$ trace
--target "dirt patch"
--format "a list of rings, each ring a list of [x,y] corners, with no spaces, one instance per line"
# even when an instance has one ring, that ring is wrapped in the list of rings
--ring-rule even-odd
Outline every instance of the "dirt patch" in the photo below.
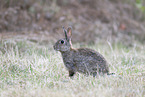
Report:
[[[112,42],[121,42],[124,44],[128,45],[133,44],[132,41],[136,40],[145,43],[145,17],[144,13],[139,10],[136,6],[135,3],[130,2],[136,0],[127,0],[129,1],[121,0],[123,1],[117,0],[110,0],[112,1],[104,0],[77,0],[79,1],[71,0],[70,1],[64,0],[53,0],[48,1],[46,0],[42,2],[41,0],[36,0],[34,3],[34,0],[23,0],[23,2],[20,2],[14,3],[15,0],[10,1],[12,2],[7,2],[3,1],[1,4],[0,17],[0,31],[3,32],[16,32],[20,34],[23,32],[27,33],[32,32],[33,34],[37,34],[38,32],[38,36],[44,34],[44,36],[48,37],[47,40],[52,39],[56,40],[61,37],[63,37],[62,26],[69,27],[67,26],[72,26],[73,28],[73,42],[78,42],[97,43],[103,40],[106,41],[108,40]]]

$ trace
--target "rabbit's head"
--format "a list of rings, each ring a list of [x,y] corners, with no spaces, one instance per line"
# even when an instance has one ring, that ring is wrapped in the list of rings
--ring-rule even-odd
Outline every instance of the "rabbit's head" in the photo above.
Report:
[[[70,51],[72,44],[71,45],[71,40],[72,28],[70,27],[69,26],[67,30],[65,30],[64,26],[63,28],[65,34],[65,38],[61,39],[56,42],[54,46],[53,46],[56,51],[65,52],[66,51]]]

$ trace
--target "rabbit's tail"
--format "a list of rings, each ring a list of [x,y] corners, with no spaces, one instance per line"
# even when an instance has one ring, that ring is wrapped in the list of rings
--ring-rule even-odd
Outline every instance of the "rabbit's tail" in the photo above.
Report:
[[[107,75],[115,75],[115,73],[109,73],[108,71]]]

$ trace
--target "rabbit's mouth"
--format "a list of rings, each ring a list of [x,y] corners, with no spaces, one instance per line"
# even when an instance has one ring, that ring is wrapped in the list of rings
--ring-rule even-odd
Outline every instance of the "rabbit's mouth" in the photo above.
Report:
[[[56,47],[57,46],[53,46],[54,50],[59,51],[58,47],[57,49]]]
[[[60,51],[59,49],[55,49],[53,50]]]

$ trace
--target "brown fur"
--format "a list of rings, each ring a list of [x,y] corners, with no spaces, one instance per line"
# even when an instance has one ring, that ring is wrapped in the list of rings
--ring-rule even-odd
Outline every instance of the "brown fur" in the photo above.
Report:
[[[91,75],[96,76],[98,74],[105,74],[105,73],[109,74],[109,69],[108,64],[104,57],[100,54],[94,50],[87,48],[82,48],[76,49],[72,48],[71,39],[71,27],[69,27],[66,32],[65,28],[64,30],[65,34],[65,38],[59,40],[55,43],[54,48],[55,50],[60,51],[63,59],[63,61],[65,65],[65,66],[69,72],[69,76],[71,77],[72,76],[77,72],[83,73],[87,75]]]

